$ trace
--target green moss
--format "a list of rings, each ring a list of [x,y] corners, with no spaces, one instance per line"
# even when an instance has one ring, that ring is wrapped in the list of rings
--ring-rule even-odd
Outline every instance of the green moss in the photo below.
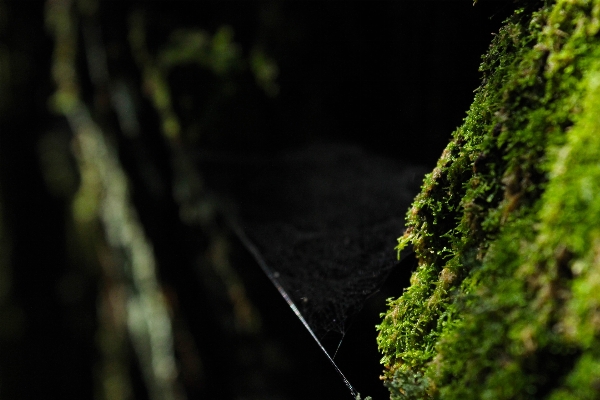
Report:
[[[600,199],[600,126],[598,90],[600,83],[600,42],[598,38],[600,1],[575,0],[551,2],[529,2],[515,13],[496,36],[481,66],[484,78],[464,123],[455,133],[433,172],[427,176],[408,216],[408,229],[399,242],[399,249],[411,242],[420,264],[410,281],[411,285],[399,299],[389,301],[389,309],[379,327],[378,343],[386,369],[385,376],[393,398],[426,398],[598,398],[598,374],[589,372],[600,362],[597,352],[600,329]]]

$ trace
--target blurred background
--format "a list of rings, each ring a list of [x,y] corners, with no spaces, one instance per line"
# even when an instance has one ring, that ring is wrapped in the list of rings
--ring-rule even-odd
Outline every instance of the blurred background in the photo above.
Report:
[[[219,216],[220,200],[210,188],[210,170],[203,170],[201,160],[224,157],[230,160],[264,157],[319,141],[355,144],[375,154],[432,168],[455,128],[462,122],[479,82],[479,60],[514,5],[509,1],[406,1],[194,1],[0,0],[0,397],[4,399],[264,399],[351,398],[348,390],[296,317]],[[379,314],[385,310],[385,297],[401,295],[408,274],[394,275],[362,311],[348,331],[336,361],[358,391],[378,399],[389,397],[378,378],[381,371],[375,340]]]

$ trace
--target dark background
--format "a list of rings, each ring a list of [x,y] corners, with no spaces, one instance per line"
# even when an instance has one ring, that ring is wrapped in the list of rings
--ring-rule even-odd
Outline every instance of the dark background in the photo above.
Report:
[[[329,1],[199,2],[192,1],[100,2],[98,20],[107,43],[125,43],[130,10],[143,8],[149,20],[149,46],[158,49],[169,32],[178,27],[199,27],[212,33],[224,25],[230,26],[244,55],[257,45],[277,63],[279,93],[272,98],[259,89],[248,71],[236,76],[234,94],[222,95],[223,80],[184,67],[169,76],[176,110],[184,125],[200,124],[203,133],[200,139],[190,140],[188,148],[193,154],[227,154],[231,157],[262,156],[316,142],[332,141],[356,144],[377,154],[432,168],[455,128],[462,122],[479,82],[478,66],[482,54],[512,8],[512,2],[482,0],[475,6],[466,1]],[[0,186],[3,236],[11,253],[0,278],[10,283],[10,290],[0,293],[0,397],[7,399],[98,398],[97,365],[102,361],[97,346],[97,299],[100,276],[69,255],[67,240],[68,201],[48,190],[40,163],[39,142],[49,130],[69,131],[64,120],[48,110],[48,99],[54,89],[51,72],[53,40],[44,27],[44,1],[5,1],[0,3],[0,83]],[[141,99],[140,117],[147,134],[142,144],[118,137],[120,159],[131,181],[135,205],[156,252],[162,284],[177,295],[177,317],[192,344],[190,352],[202,362],[203,372],[181,380],[189,399],[253,399],[350,398],[349,393],[331,365],[235,236],[225,233],[231,244],[230,260],[261,320],[261,328],[250,335],[240,335],[219,320],[230,313],[229,307],[192,268],[212,234],[181,223],[174,200],[143,180],[147,164],[167,188],[172,184],[167,154],[150,103]],[[398,296],[406,285],[411,263],[408,259],[349,326],[338,356],[338,365],[360,393],[382,399],[388,395],[378,378],[381,368],[375,342],[375,328],[387,297]],[[136,399],[149,398],[133,353],[130,349],[128,371]],[[115,73],[128,77],[135,85],[140,75],[131,59],[124,56]],[[85,63],[80,65],[84,100],[93,103],[94,90],[85,77]],[[76,297],[66,297],[57,289],[64,286],[65,276],[75,276]],[[191,109],[177,99],[193,99]]]

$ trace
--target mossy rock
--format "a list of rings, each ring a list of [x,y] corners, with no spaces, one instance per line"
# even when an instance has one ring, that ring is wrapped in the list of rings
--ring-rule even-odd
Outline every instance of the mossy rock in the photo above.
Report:
[[[378,345],[383,355],[385,385],[390,389],[392,399],[600,399],[600,0],[560,0],[556,1],[523,1],[516,3],[519,8],[494,38],[480,69],[485,76],[462,126],[457,129],[433,172],[426,176],[422,189],[408,214],[407,232],[399,240],[399,250],[412,243],[419,265],[401,298],[389,301],[389,309],[379,327]]]

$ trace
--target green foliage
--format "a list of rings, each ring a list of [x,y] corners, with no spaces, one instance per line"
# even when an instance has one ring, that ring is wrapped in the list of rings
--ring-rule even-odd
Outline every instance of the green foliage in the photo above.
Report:
[[[224,26],[219,29],[212,37],[205,31],[196,29],[178,30],[171,34],[169,43],[158,56],[158,63],[162,68],[166,70],[175,66],[189,64],[196,64],[210,70],[219,76],[224,76],[240,68],[241,62],[241,50],[238,45],[233,42],[233,32],[230,27]]]
[[[394,378],[385,382],[385,386],[389,389],[390,393],[393,398],[408,400],[417,400],[422,398],[423,394],[427,389],[429,385],[429,381],[421,372],[413,373],[402,370],[396,370],[394,374]]]
[[[600,151],[598,86],[600,82],[599,1],[531,2],[513,15],[495,38],[480,68],[485,76],[463,125],[457,130],[433,172],[426,177],[421,191],[408,215],[408,229],[399,242],[398,250],[412,242],[420,264],[403,296],[389,302],[389,309],[379,327],[378,342],[392,398],[496,399],[531,398],[596,398],[598,394],[598,341],[600,330],[600,267],[599,262],[600,178],[598,174]]]
[[[250,59],[250,66],[255,77],[256,83],[270,96],[275,96],[279,91],[279,87],[275,82],[279,73],[279,69],[273,59],[267,56],[263,50],[254,49],[251,54]]]

